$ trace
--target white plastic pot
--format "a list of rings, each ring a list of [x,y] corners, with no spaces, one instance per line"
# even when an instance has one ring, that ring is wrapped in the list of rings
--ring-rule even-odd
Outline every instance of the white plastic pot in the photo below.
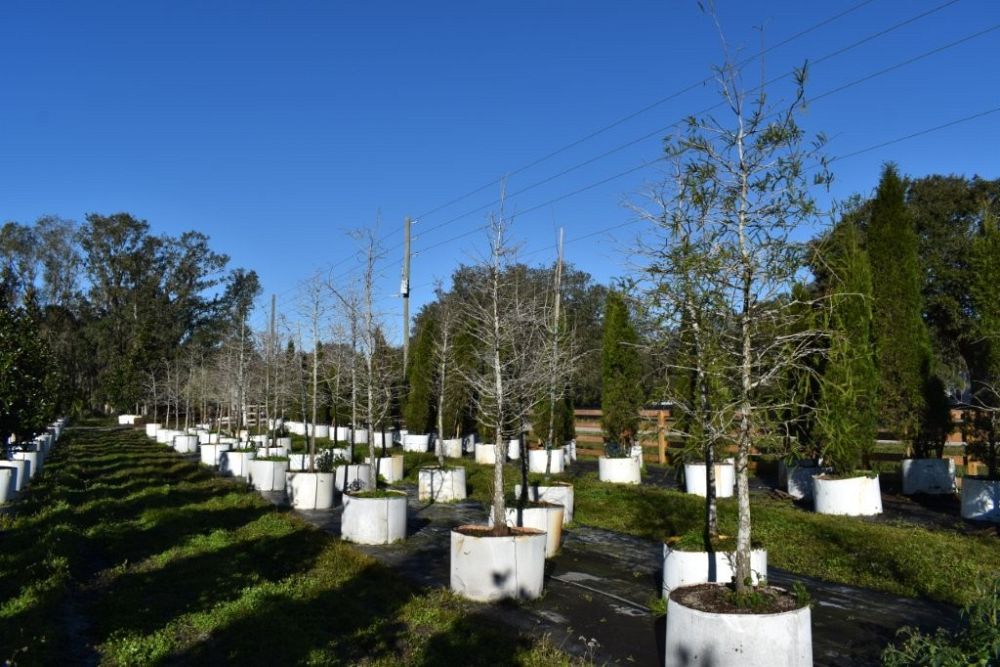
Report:
[[[137,419],[142,419],[139,416],[130,414],[123,414],[118,416],[118,425],[135,425]]]
[[[347,448],[329,448],[328,451],[332,457],[334,461],[346,462],[350,462],[350,450]]]
[[[811,500],[813,496],[813,477],[824,473],[831,472],[829,468],[821,466],[815,459],[803,459],[788,465],[783,461],[779,461],[778,468],[778,477],[779,487],[785,490],[793,498],[799,500]]]
[[[289,460],[289,472],[298,472],[307,471],[309,466],[309,453],[298,453],[296,454],[288,454]],[[314,459],[314,466],[319,466],[323,459],[332,457],[328,449],[318,449],[315,454]]]
[[[230,449],[230,444],[204,444],[199,446],[200,452],[201,463],[208,466],[217,467],[220,465],[220,458],[222,454]]]
[[[330,425],[324,424],[316,424],[312,430],[315,430],[315,438],[322,438],[329,439],[330,433]]]
[[[856,516],[867,516],[882,514],[882,503],[879,478],[863,476],[843,479],[832,479],[822,475],[813,477],[813,484],[815,511],[822,514]]]
[[[381,476],[389,483],[394,483],[402,480],[404,476],[404,458],[401,454],[387,457],[378,457],[375,459],[376,465],[376,477]],[[365,457],[365,463],[371,465],[371,457]]]
[[[787,612],[768,614],[738,614],[705,612],[685,606],[671,598],[668,602],[665,652],[667,665],[727,667],[743,667],[749,665],[766,665],[770,667],[810,667],[813,663],[810,606],[806,606]]]
[[[921,459],[904,459],[901,464],[902,491],[905,496],[919,493],[930,494],[942,494],[947,495],[954,494],[956,490],[955,464],[952,458],[925,458]]]
[[[19,492],[26,488],[30,479],[31,465],[29,461],[16,459],[14,460],[0,460],[0,468],[7,468],[15,471],[13,482],[15,492]]]
[[[290,456],[289,448],[281,446],[276,447],[263,447],[258,450],[259,457],[284,456]]]
[[[178,433],[168,428],[161,428],[156,431],[156,439],[157,443],[170,445],[174,436]]]
[[[565,460],[571,463],[577,461],[577,445],[575,440],[571,440],[571,441],[565,444],[563,448],[565,453]]]
[[[9,467],[0,467],[0,504],[13,500],[16,492],[16,486],[17,470]]]
[[[288,431],[295,435],[304,436],[306,435],[306,427],[305,423],[301,422],[288,422],[287,425]]]
[[[212,442],[211,438],[212,434],[205,430],[198,430],[196,434],[198,441],[199,445],[210,444],[218,444]]]
[[[443,456],[450,458],[462,458],[463,452],[462,441],[459,437],[454,439],[445,439],[441,440],[441,446],[443,450]]]
[[[475,443],[475,452],[474,455],[476,464],[490,465],[494,465],[496,461],[496,447],[494,444],[482,443]]]
[[[551,485],[528,484],[527,492],[528,500],[532,502],[541,502],[563,506],[563,526],[573,521],[574,499],[574,488],[571,484],[555,482]],[[514,497],[519,499],[521,492],[521,484],[515,484]]]
[[[519,527],[530,528],[544,532],[546,536],[545,558],[551,558],[558,552],[561,542],[564,511],[562,505],[549,505],[525,507],[522,511],[513,506],[506,509],[507,525],[513,527]],[[492,526],[492,512],[489,519]]]
[[[28,480],[32,480],[42,470],[42,458],[39,452],[31,451],[17,451],[12,454],[12,458],[15,460],[27,461],[29,465],[28,476]]]
[[[250,473],[250,463],[256,458],[256,453],[252,450],[241,451],[223,450],[219,456],[219,468],[221,473],[228,476],[249,477]]]
[[[418,472],[418,500],[433,502],[449,502],[466,499],[466,470],[461,466],[441,468],[434,466],[421,468]]]
[[[183,454],[198,453],[198,437],[195,435],[176,435],[173,440],[173,448],[178,452]]]
[[[264,446],[262,447],[270,446],[270,438],[265,434],[261,434],[259,435],[254,435],[250,438],[250,442],[256,443],[257,446]],[[291,438],[287,438],[289,448],[291,445]]]
[[[287,469],[288,465],[288,461],[271,461],[254,459],[250,464],[250,480],[255,490],[262,491],[283,491],[285,487]]]
[[[414,452],[427,452],[429,448],[430,435],[426,434],[408,434],[403,437],[402,446],[405,451]]]
[[[354,433],[354,439],[355,444],[368,444],[368,429],[356,429]]]
[[[362,491],[370,489],[370,465],[366,464],[349,464],[336,466],[334,471],[335,477],[335,485],[337,490],[342,493],[353,491]]]
[[[716,497],[725,498],[734,496],[735,480],[735,466],[730,463],[716,463],[714,466]],[[686,492],[695,495],[705,497],[707,492],[706,475],[706,466],[702,463],[690,463],[685,465],[685,476]]]
[[[512,439],[508,441],[508,448],[507,455],[508,459],[512,460],[516,460],[520,459],[521,453],[521,441],[518,439]]]
[[[609,457],[601,456],[599,460],[599,481],[623,484],[641,484],[641,467],[639,461],[633,457]]]
[[[487,602],[508,598],[519,599],[536,599],[542,594],[544,577],[546,536],[542,531],[524,528],[514,529],[511,535],[499,537],[479,533],[465,534],[462,529],[482,531],[483,526],[461,526],[451,531],[450,570],[450,586],[452,591],[471,600]]]
[[[407,496],[400,492],[393,492],[389,497],[367,498],[345,494],[341,528],[342,539],[361,544],[389,544],[406,539],[407,505]]]
[[[963,518],[967,519],[1000,523],[1000,480],[993,480],[981,477],[967,476],[963,478],[961,500],[961,514]]]
[[[392,447],[393,443],[392,433],[387,431],[388,432],[375,431],[373,435],[375,446],[379,448],[384,447],[388,448]]]
[[[551,457],[551,463],[550,470],[551,474],[559,474],[564,472],[564,451],[561,449],[552,449],[547,451],[544,449],[528,449],[528,456],[529,472],[534,473],[546,473],[547,461]]]
[[[155,439],[158,431],[162,428],[161,424],[157,423],[148,423],[144,425],[146,435],[151,438]]]
[[[663,552],[663,569],[662,595],[666,597],[672,589],[703,583],[728,583],[733,580],[735,569],[735,552],[680,551],[664,543]],[[767,580],[767,549],[752,549],[750,559],[752,579],[755,585],[762,579]]]
[[[292,444],[292,438],[285,436],[276,438],[276,442],[275,446],[278,447],[285,448],[287,452],[291,450]]]
[[[334,474],[321,472],[287,472],[286,477],[286,490],[290,504],[296,509],[305,510],[318,510],[329,509],[334,506],[335,493]]]

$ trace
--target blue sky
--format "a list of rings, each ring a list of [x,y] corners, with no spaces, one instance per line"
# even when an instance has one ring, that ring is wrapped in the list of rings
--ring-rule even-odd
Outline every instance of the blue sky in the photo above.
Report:
[[[530,263],[552,261],[556,227],[566,227],[567,259],[602,281],[625,271],[623,250],[640,228],[621,202],[657,173],[644,168],[547,205],[659,156],[664,127],[717,101],[712,85],[699,86],[528,168],[523,167],[706,77],[722,56],[713,25],[694,0],[445,2],[6,2],[0,8],[0,219],[28,222],[48,213],[81,221],[86,213],[127,211],[148,220],[157,234],[199,229],[237,265],[255,269],[284,312],[293,314],[299,280],[333,265],[335,280],[349,282],[354,248],[345,230],[373,224],[380,212],[387,249],[380,282],[381,304],[393,323],[397,321],[402,219],[421,215],[414,229],[413,308],[430,298],[433,282],[474,257],[484,241],[479,232],[451,240],[480,226],[498,191],[495,183],[448,207],[440,206],[510,173],[508,210],[517,213],[514,230]],[[814,97],[1000,24],[1000,4],[994,0],[839,0],[829,2],[718,0],[718,12],[729,43],[747,55],[770,46],[765,65],[768,78],[824,56],[921,14],[927,15],[812,67],[807,94]],[[1000,29],[991,31],[814,102],[803,117],[805,127],[829,135],[828,155],[839,156],[1000,106]],[[833,198],[872,191],[882,162],[894,159],[906,174],[955,173],[1000,178],[1000,112],[834,163]],[[647,134],[647,138],[556,178],[559,173]],[[783,40],[843,12],[847,14],[785,45]]]

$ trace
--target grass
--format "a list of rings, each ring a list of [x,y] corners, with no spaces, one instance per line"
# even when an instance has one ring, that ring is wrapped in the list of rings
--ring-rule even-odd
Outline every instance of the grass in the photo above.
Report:
[[[496,664],[569,665],[569,659],[543,640],[498,625],[477,606],[443,591],[419,589],[362,553],[274,507],[240,483],[216,477],[133,431],[110,431],[70,431],[60,442],[28,496],[0,521],[0,659],[23,665],[88,663],[112,665],[191,664]]]
[[[933,530],[911,523],[822,515],[800,509],[787,502],[756,494],[752,497],[753,543],[768,549],[768,564],[798,574],[908,597],[923,597],[962,606],[975,599],[977,585],[992,580],[1000,570],[1000,541],[995,534],[966,534],[953,530]],[[575,498],[574,523],[607,529],[657,541],[673,537],[699,535],[702,528],[704,500],[675,490],[646,486],[624,486],[599,482],[595,473],[588,472],[577,475],[553,475],[552,480],[573,482]],[[470,497],[488,505],[492,493],[493,467],[465,462]],[[736,533],[736,499],[719,500],[720,532],[728,536]],[[406,454],[407,480],[414,483],[418,466],[435,460],[431,454]],[[520,478],[520,468],[508,463],[504,481],[509,497]],[[541,480],[541,475],[528,475],[530,481]]]

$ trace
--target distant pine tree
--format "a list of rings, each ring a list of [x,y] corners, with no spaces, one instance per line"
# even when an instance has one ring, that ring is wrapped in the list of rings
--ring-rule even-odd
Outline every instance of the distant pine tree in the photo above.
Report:
[[[428,433],[433,429],[435,417],[432,410],[434,371],[433,359],[436,322],[430,317],[426,317],[422,323],[415,336],[407,371],[408,390],[403,410],[403,415],[406,426],[409,431],[416,434]]]

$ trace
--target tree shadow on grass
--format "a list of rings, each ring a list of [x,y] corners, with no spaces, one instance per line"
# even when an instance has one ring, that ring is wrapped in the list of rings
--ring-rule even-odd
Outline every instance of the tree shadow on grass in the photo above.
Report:
[[[277,582],[294,573],[310,569],[319,553],[326,547],[326,539],[320,532],[309,530],[298,530],[285,535],[240,541],[224,547],[177,559],[156,570],[130,572],[114,579],[106,586],[99,587],[95,592],[99,595],[91,611],[93,617],[102,619],[102,625],[97,632],[97,641],[104,641],[115,631],[150,633],[163,626],[165,621],[187,613],[210,610],[215,605],[239,597],[245,588],[266,581]]]

